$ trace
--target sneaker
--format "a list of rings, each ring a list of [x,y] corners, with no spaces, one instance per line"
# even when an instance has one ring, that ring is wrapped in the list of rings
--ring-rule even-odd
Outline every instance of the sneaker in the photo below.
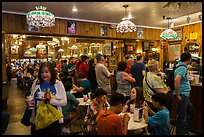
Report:
[[[63,127],[62,130],[63,133],[71,133],[70,128],[67,128]]]

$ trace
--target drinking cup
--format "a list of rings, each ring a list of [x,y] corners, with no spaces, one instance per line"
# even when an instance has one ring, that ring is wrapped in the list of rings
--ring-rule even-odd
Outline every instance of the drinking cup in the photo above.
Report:
[[[45,94],[45,92],[38,92],[38,97],[39,99],[43,99]]]
[[[130,104],[130,113],[133,113],[134,112],[135,104]]]
[[[27,106],[29,109],[33,109],[34,107],[34,101],[32,96],[27,96],[26,100],[27,104]]]
[[[87,95],[83,95],[84,101],[85,103],[88,99],[88,96]]]

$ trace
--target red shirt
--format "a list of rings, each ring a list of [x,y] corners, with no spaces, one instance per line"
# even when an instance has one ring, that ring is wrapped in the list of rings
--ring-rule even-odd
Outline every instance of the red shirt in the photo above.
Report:
[[[131,65],[128,65],[127,63],[127,67],[125,72],[129,74],[131,69]]]
[[[79,67],[79,72],[81,72],[85,74],[86,78],[88,78],[88,75],[89,65],[85,63],[82,63]]]

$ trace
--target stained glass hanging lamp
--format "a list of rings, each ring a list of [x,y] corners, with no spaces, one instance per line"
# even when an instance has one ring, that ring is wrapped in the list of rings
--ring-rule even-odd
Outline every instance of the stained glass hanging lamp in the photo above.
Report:
[[[50,27],[55,26],[55,16],[51,13],[48,11],[46,11],[46,7],[44,6],[36,6],[35,8],[37,9],[29,12],[28,11],[26,18],[27,16],[27,24],[30,25],[40,27]]]
[[[175,31],[169,28],[169,19],[170,19],[172,18],[167,18],[168,20],[168,29],[167,29],[161,33],[160,38],[165,40],[168,39],[176,39],[178,35],[177,34]]]
[[[129,17],[128,17],[124,17],[121,22],[117,25],[116,31],[121,33],[128,32],[135,32],[136,30],[136,25],[132,22],[131,22]],[[125,16],[126,16],[126,10],[128,6],[129,5],[123,5],[123,6],[125,9]]]

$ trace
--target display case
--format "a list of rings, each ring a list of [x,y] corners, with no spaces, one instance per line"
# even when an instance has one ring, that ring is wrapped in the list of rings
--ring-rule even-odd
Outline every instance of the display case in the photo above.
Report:
[[[200,53],[200,45],[198,43],[194,42],[190,42],[185,45],[185,50],[189,51],[193,57],[199,57]]]

